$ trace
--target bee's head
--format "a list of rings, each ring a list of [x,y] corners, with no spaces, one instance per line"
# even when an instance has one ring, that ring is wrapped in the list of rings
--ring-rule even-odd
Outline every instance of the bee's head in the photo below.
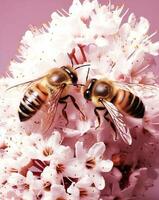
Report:
[[[74,69],[70,66],[62,66],[61,68],[68,74],[71,80],[71,81],[74,86],[77,86],[78,79],[77,74],[75,69]]]
[[[96,81],[96,79],[91,79],[90,81],[89,79],[84,87],[84,93],[83,91],[84,97],[85,99],[91,101],[93,88]]]

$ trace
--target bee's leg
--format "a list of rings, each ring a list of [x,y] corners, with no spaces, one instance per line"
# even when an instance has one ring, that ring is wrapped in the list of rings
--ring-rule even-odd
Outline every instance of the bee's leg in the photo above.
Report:
[[[100,107],[95,107],[94,112],[97,118],[98,122],[98,127],[97,125],[95,129],[98,129],[100,127],[101,121],[100,116],[97,110],[104,110],[106,108]]]
[[[81,114],[84,120],[85,118],[86,120],[86,117],[82,111],[81,112],[80,108],[76,102],[75,98],[71,95],[68,95],[68,98],[69,96],[74,106]]]
[[[66,126],[67,126],[69,122],[68,117],[66,112],[67,104],[67,103],[63,98],[59,100],[60,105],[61,104],[64,104],[64,106],[62,110],[62,113],[64,117],[66,120]]]
[[[63,96],[62,101],[64,99],[65,100],[70,97],[71,100],[74,106],[81,114],[84,120],[86,118],[84,114],[80,109],[80,108],[76,102],[75,98],[71,95],[68,95],[64,97]]]
[[[104,112],[104,117],[110,124],[110,125],[112,128],[115,134],[116,135],[113,135],[115,140],[117,140],[118,136],[117,137],[117,132],[116,127],[111,119],[107,117],[109,113],[108,113],[107,109],[105,113]]]

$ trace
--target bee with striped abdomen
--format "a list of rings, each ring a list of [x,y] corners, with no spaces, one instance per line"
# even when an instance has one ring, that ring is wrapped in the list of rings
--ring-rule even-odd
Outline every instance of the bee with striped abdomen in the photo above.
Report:
[[[30,84],[32,85],[28,86],[20,103],[18,111],[20,121],[26,121],[28,120],[37,113],[38,109],[39,111],[44,104],[47,108],[47,120],[48,128],[50,127],[54,120],[57,109],[58,103],[64,104],[64,106],[62,110],[62,113],[68,124],[68,119],[66,111],[67,103],[66,99],[70,97],[70,98],[72,102],[75,107],[82,115],[84,117],[83,113],[76,102],[75,98],[71,95],[69,93],[69,86],[78,86],[78,79],[76,69],[81,68],[79,67],[89,66],[87,65],[81,65],[74,68],[72,66],[66,65],[68,66],[63,66],[59,68],[54,68],[50,70],[47,74],[39,78],[23,83],[21,83],[10,88],[9,89],[26,84]]]
[[[126,143],[131,144],[132,140],[129,129],[126,125],[123,118],[123,114],[127,114],[133,117],[138,118],[143,118],[145,113],[145,107],[141,99],[132,92],[133,90],[133,85],[135,85],[136,84],[117,83],[119,82],[112,81],[105,79],[92,79],[87,81],[83,91],[84,97],[87,100],[92,101],[95,106],[94,112],[97,117],[99,125],[95,128],[98,128],[100,125],[100,118],[99,114],[97,110],[106,110],[105,115],[104,113],[104,118],[111,123],[111,125],[114,131],[119,133],[119,134]],[[108,113],[111,117],[111,121],[107,116]],[[144,85],[140,84],[137,86],[144,87]],[[115,135],[115,139],[117,139],[118,135]]]

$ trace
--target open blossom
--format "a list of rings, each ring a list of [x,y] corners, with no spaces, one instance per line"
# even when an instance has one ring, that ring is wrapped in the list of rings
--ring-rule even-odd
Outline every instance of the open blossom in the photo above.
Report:
[[[102,156],[103,156],[105,150],[105,146],[104,143],[97,143],[92,146],[87,153],[83,147],[83,143],[81,142],[77,142],[75,148],[76,155],[76,159],[72,162],[72,166],[76,169],[76,175],[77,177],[88,176],[98,189],[101,190],[105,187],[105,181],[103,177],[100,173],[103,172],[108,172],[112,170],[113,165],[112,161],[108,160],[102,160]]]
[[[85,177],[80,180],[76,183],[73,182],[70,187],[69,187],[67,191],[71,194],[74,200],[81,200],[79,199],[88,200],[94,200],[99,199],[100,193],[98,189],[96,187],[92,186],[90,177],[86,176],[88,177]]]
[[[122,21],[128,11],[123,6],[119,7],[114,6],[110,2],[106,5],[102,5],[96,0],[86,0],[82,3],[78,0],[74,0],[68,12],[63,10],[52,13],[49,25],[44,24],[41,28],[31,27],[22,38],[19,54],[15,60],[11,61],[9,68],[11,76],[0,79],[0,156],[1,160],[0,177],[0,199],[49,200],[95,200],[142,199],[142,195],[153,183],[157,176],[156,170],[159,166],[159,162],[155,155],[159,150],[159,105],[159,94],[157,82],[158,76],[153,72],[151,66],[155,67],[155,57],[159,52],[159,42],[152,43],[151,39],[156,33],[149,34],[150,22],[144,17],[137,18],[132,12],[128,17],[128,21]],[[97,78],[108,78],[114,81],[120,81],[124,84],[130,83],[137,84],[151,84],[157,87],[143,87],[137,85],[132,88],[132,93],[140,97],[145,105],[146,111],[143,119],[135,119],[124,114],[126,124],[130,129],[132,140],[132,146],[125,145],[122,140],[114,141],[112,136],[113,130],[109,123],[101,115],[101,126],[95,130],[97,120],[94,110],[94,104],[86,102],[80,88],[69,85],[68,94],[73,96],[82,113],[73,106],[71,100],[67,100],[67,108],[63,111],[63,104],[58,106],[53,124],[46,133],[40,128],[48,123],[47,112],[44,105],[29,121],[23,123],[19,121],[17,110],[26,90],[30,85],[26,83],[45,75],[52,68],[68,65],[75,67],[80,64],[89,64],[89,66],[76,69],[78,77],[78,83],[85,86],[86,79]],[[69,122],[67,126],[63,114],[66,110]],[[8,90],[6,89],[15,85],[19,85]]]

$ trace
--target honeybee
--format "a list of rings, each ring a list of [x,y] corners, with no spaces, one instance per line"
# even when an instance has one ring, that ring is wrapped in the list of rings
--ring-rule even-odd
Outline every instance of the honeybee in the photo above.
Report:
[[[78,79],[76,69],[80,68],[81,67],[88,66],[87,64],[85,65],[81,65],[75,68],[69,65],[51,69],[47,74],[39,78],[23,83],[21,83],[10,88],[8,89],[26,84],[30,84],[32,85],[28,86],[20,103],[18,111],[20,121],[23,122],[28,120],[37,113],[38,109],[39,111],[44,104],[47,108],[47,122],[48,126],[47,131],[51,125],[54,121],[55,116],[57,109],[58,103],[64,104],[64,106],[62,110],[62,113],[68,124],[68,119],[66,111],[67,103],[66,99],[70,98],[72,102],[75,107],[82,115],[84,117],[83,113],[76,102],[75,98],[71,95],[69,93],[69,87],[70,85],[74,86],[78,86]]]
[[[105,115],[104,113],[104,118],[111,123],[111,125],[115,133],[114,137],[115,141],[116,140],[118,139],[118,135],[116,133],[117,132],[125,142],[131,145],[132,141],[132,139],[129,128],[126,125],[123,118],[124,118],[124,114],[127,114],[133,117],[138,118],[143,118],[145,113],[145,106],[141,99],[133,92],[134,88],[135,87],[139,87],[143,89],[153,90],[157,88],[154,86],[145,85],[139,84],[126,84],[120,83],[106,79],[91,79],[86,82],[86,84],[83,89],[83,94],[85,99],[89,101],[92,101],[95,106],[94,112],[97,117],[98,121],[98,126],[96,127],[97,129],[100,125],[100,118],[99,114],[97,110],[106,110]],[[111,119],[111,120],[107,117],[108,113],[110,115]]]

